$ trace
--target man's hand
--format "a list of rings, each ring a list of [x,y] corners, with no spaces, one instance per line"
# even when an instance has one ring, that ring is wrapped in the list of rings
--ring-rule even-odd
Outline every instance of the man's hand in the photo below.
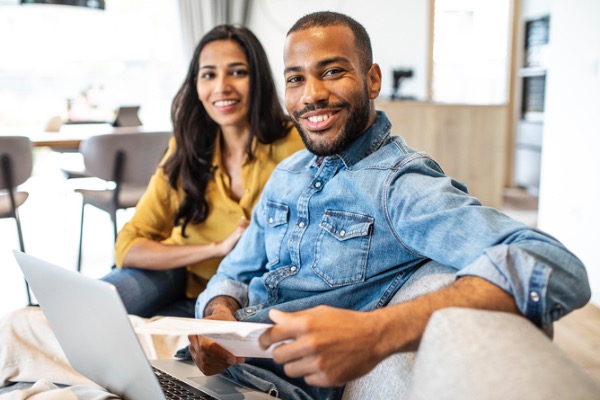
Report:
[[[239,364],[245,362],[245,358],[234,356],[215,342],[202,336],[196,335],[189,335],[190,346],[189,347],[192,358],[194,362],[203,373],[208,376],[221,373],[227,368],[232,365]]]
[[[264,333],[260,338],[260,344],[264,348],[283,340],[293,340],[274,348],[273,353],[274,361],[284,365],[284,372],[291,377],[303,377],[308,384],[323,387],[338,386],[365,374],[386,357],[378,348],[381,325],[375,313],[358,312],[322,306],[295,313],[286,313],[276,310],[271,310],[269,316],[276,325]]]
[[[245,358],[235,356],[215,342],[209,339],[199,335],[190,335],[188,338],[190,342],[189,349],[194,362],[205,375],[213,375],[221,373],[227,368],[232,365],[245,362]],[[223,296],[214,299],[208,304],[205,311],[206,319],[236,321],[233,312],[239,308],[239,304],[233,299],[229,297]]]
[[[260,344],[264,348],[284,340],[292,340],[273,349],[274,361],[284,365],[284,372],[291,377],[303,377],[308,384],[316,386],[338,386],[366,374],[385,358],[397,352],[416,351],[428,321],[434,311],[448,307],[459,307],[519,313],[512,296],[493,284],[481,278],[468,276],[459,279],[447,287],[406,302],[367,312],[358,312],[322,306],[295,313],[285,313],[275,310],[270,311],[269,316],[276,325],[264,333],[260,338]]]

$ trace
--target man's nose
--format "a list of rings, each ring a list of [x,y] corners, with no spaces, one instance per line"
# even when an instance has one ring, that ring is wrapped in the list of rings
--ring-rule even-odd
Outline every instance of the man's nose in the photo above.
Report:
[[[302,98],[302,102],[305,104],[314,104],[328,100],[329,93],[325,84],[322,80],[315,77],[310,77],[306,78],[306,82],[304,86],[304,90]]]

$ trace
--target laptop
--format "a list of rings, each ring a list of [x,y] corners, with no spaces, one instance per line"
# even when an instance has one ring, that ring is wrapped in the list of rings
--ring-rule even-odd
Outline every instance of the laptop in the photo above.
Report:
[[[16,259],[72,367],[108,391],[127,400],[168,399],[217,399],[221,400],[256,399],[274,399],[269,395],[243,386],[221,375],[205,376],[193,363],[174,359],[148,360],[138,340],[116,288],[110,284],[52,264],[13,249]],[[180,385],[179,391],[188,390],[194,397],[179,397],[170,393],[169,385]]]

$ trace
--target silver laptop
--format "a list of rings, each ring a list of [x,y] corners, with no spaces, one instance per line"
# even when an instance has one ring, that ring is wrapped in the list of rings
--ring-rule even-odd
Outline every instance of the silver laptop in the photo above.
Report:
[[[148,360],[138,340],[116,288],[112,284],[85,276],[14,250],[15,257],[35,295],[69,362],[75,369],[110,392],[128,400],[169,399],[274,399],[266,394],[243,386],[220,375],[207,377],[203,375],[195,365],[174,359]],[[193,393],[194,397],[178,397],[169,392],[168,385],[179,385]]]

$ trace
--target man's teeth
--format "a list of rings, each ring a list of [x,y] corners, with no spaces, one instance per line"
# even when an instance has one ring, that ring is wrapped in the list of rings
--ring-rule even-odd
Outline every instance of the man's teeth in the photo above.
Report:
[[[324,115],[320,115],[308,117],[308,120],[313,123],[317,123],[322,122],[328,119],[331,116],[328,114]]]
[[[224,107],[232,105],[238,102],[235,100],[224,100],[222,101],[216,101],[214,104],[215,106],[220,107]]]

